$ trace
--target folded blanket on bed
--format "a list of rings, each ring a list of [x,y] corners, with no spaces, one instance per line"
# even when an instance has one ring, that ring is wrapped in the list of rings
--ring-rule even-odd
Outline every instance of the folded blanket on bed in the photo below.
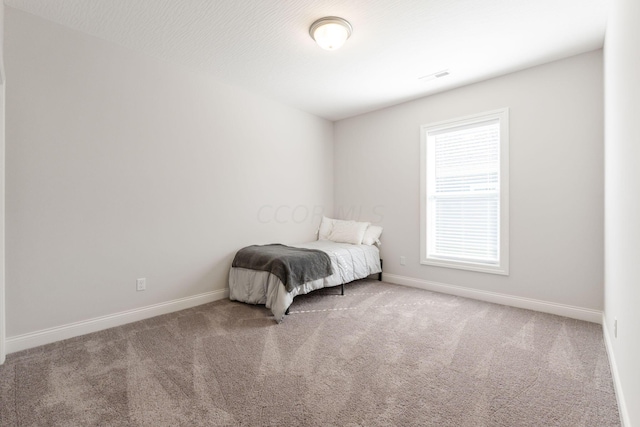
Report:
[[[330,256],[321,250],[297,248],[287,246],[280,244],[272,244],[268,245],[255,245],[246,247],[238,251],[231,266],[236,267],[270,272],[279,278],[289,292],[301,284],[333,275]]]

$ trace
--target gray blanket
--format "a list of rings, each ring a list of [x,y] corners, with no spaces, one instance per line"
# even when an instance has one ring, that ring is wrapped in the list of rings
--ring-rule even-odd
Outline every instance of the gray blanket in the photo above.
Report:
[[[289,292],[301,284],[333,275],[329,254],[320,250],[289,247],[281,244],[260,245],[249,246],[238,251],[231,266],[236,267],[270,272],[279,278]]]

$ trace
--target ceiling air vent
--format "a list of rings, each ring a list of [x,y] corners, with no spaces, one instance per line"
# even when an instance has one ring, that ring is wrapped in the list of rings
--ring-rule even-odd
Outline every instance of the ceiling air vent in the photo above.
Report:
[[[448,69],[446,70],[438,71],[438,72],[423,76],[418,78],[420,80],[424,82],[444,77],[449,75],[450,73]]]

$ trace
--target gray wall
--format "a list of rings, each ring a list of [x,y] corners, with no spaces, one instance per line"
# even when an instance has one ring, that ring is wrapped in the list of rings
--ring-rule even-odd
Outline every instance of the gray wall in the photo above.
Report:
[[[5,311],[5,212],[5,146],[5,82],[4,59],[4,4],[0,2],[0,364],[4,363],[6,353],[5,342],[6,326]]]
[[[638,129],[640,116],[640,3],[636,0],[613,0],[611,6],[605,44],[605,160],[606,199],[605,204],[605,326],[611,345],[611,360],[619,386],[617,390],[622,414],[627,426],[640,426],[640,370],[639,366],[640,360],[640,133]],[[617,339],[614,332],[614,322],[617,318],[618,325]]]
[[[7,80],[6,212],[7,228],[7,338],[19,335],[225,288],[234,251],[247,244],[312,241],[320,219],[311,212],[332,211],[333,123],[223,84],[206,76],[144,56],[7,7],[5,53]],[[135,292],[135,280],[141,276],[147,278],[147,291]]]
[[[408,278],[593,310],[603,310],[603,120],[602,51],[599,50],[341,121],[335,123],[335,214],[374,221],[384,226],[381,251],[387,275]],[[505,276],[420,265],[419,227],[420,125],[501,108],[510,107],[510,276]],[[400,256],[406,256],[406,267],[399,264]]]

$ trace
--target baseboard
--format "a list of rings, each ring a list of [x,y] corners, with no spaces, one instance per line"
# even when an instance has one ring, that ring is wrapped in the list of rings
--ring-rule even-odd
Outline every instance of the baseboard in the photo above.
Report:
[[[5,324],[5,315],[6,309],[4,301],[4,279],[0,270],[0,365],[4,364],[6,357],[6,342],[5,331],[6,333]]]
[[[144,307],[73,323],[7,338],[6,343],[6,350],[8,354],[66,339],[75,337],[145,319],[193,307],[228,297],[229,292],[228,288],[204,293],[197,295],[151,305]]]
[[[556,303],[533,299],[486,291],[479,290],[458,286],[429,281],[391,274],[383,273],[383,280],[387,282],[412,287],[459,296],[474,299],[505,305],[537,311],[553,314],[600,324],[602,321],[602,312],[598,310],[589,309]]]
[[[631,425],[620,381],[616,360],[614,355],[612,343],[607,326],[606,317],[603,312],[602,318],[604,342],[607,353],[613,380],[614,386],[622,427],[630,427]]]

